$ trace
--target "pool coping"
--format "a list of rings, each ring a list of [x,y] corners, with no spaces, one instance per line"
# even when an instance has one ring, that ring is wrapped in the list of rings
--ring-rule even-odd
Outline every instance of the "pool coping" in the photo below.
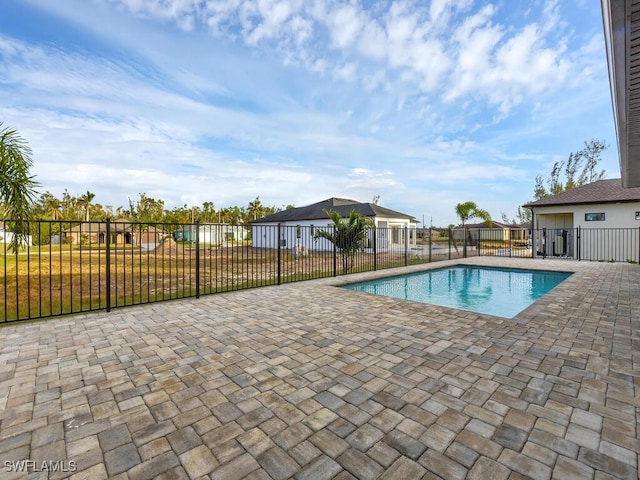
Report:
[[[458,266],[474,266],[494,268],[507,268],[519,270],[528,270],[547,271],[567,273],[571,275],[536,301],[512,317],[506,317],[445,306],[402,299],[393,297],[397,301],[415,303],[449,310],[453,312],[467,312],[492,318],[520,323],[527,323],[542,312],[560,296],[565,295],[575,287],[576,278],[575,274],[581,270],[580,265],[589,263],[554,259],[547,260],[512,257],[502,257],[487,256],[462,259],[456,259],[367,272],[352,273],[344,276],[313,280],[316,284],[337,287],[342,287],[346,285],[385,278],[393,277]],[[531,263],[526,267],[505,265],[505,262],[521,265],[524,260]],[[371,295],[363,292],[351,291],[356,294]],[[570,282],[573,278],[574,282]]]

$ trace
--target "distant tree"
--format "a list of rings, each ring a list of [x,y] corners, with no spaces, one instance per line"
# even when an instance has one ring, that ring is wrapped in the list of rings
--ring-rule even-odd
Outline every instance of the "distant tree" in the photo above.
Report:
[[[2,123],[0,123],[0,202],[4,214],[11,222],[11,228],[14,233],[10,248],[15,249],[24,242],[29,230],[28,222],[32,217],[36,191],[38,184],[28,170],[32,167],[31,156],[32,152],[25,140],[20,137],[16,130],[6,127],[2,128]]]
[[[534,195],[535,200],[560,193],[602,179],[605,175],[605,170],[597,171],[597,166],[601,159],[601,153],[609,147],[604,141],[593,139],[584,143],[584,148],[575,152],[570,153],[567,161],[559,161],[555,162],[548,177],[546,179],[539,175],[535,178]]]
[[[460,219],[463,227],[465,227],[466,222],[471,219],[475,218],[479,218],[487,222],[490,227],[491,223],[491,219],[490,214],[486,211],[478,207],[475,203],[471,201],[466,202],[457,204],[455,207],[456,214]]]
[[[524,224],[530,224],[531,222],[531,210],[527,209],[522,209],[522,207],[518,206],[516,217],[519,224],[523,225]]]
[[[129,198],[129,209],[126,213],[134,220],[138,222],[162,222],[164,218],[164,201],[152,198],[148,196],[144,193],[140,193],[138,202],[134,202]]]
[[[320,229],[315,233],[315,238],[323,238],[333,243],[342,256],[343,268],[343,274],[346,274],[353,265],[353,258],[358,251],[362,251],[366,248],[368,239],[368,227],[373,226],[373,222],[368,218],[352,209],[349,215],[345,220],[337,211],[333,210],[329,211],[325,209],[324,211],[333,223],[333,228],[329,231]]]
[[[58,220],[61,216],[61,203],[59,199],[49,192],[48,191],[41,195],[37,205],[39,212],[44,218],[54,220]]]
[[[249,215],[249,220],[255,220],[264,216],[263,214],[264,208],[258,195],[253,202],[249,202],[247,210],[248,217]]]
[[[63,191],[61,202],[62,219],[67,220],[71,220],[74,214],[76,200],[74,196],[73,198],[65,187],[64,193]]]
[[[215,215],[214,202],[205,201],[202,205],[202,217],[201,221],[205,223],[213,223],[214,221]]]
[[[468,220],[475,218],[479,218],[485,221],[490,228],[491,224],[491,218],[489,213],[485,210],[481,209],[472,201],[468,201],[466,202],[457,204],[455,207],[456,214],[460,219],[462,224],[464,239],[463,254],[465,258],[467,254],[467,235],[465,225]]]
[[[77,197],[77,206],[83,210],[84,210],[84,220],[88,222],[90,218],[90,207],[91,201],[95,198],[95,194],[87,190],[87,192]]]

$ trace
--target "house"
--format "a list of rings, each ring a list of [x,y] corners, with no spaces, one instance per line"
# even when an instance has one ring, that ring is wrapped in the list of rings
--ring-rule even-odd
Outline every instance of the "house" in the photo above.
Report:
[[[526,244],[529,238],[529,232],[530,228],[526,225],[507,224],[493,220],[490,222],[484,222],[473,224],[466,224],[465,227],[469,233],[469,237],[475,243],[479,241],[490,241],[513,242],[521,244]],[[461,227],[458,227],[453,230],[453,236],[456,241],[462,239],[464,234]]]
[[[137,224],[125,219],[121,219],[110,222],[110,244],[131,244],[140,246],[143,249],[152,250],[161,243],[165,235],[164,231],[153,225],[145,224]],[[83,222],[75,226],[62,232],[62,242],[72,244],[95,243],[101,244],[106,243],[107,229],[107,222]]]
[[[532,211],[533,228],[535,229],[534,247],[539,254],[587,259],[625,261],[631,259],[638,260],[638,233],[640,229],[640,187],[624,188],[620,178],[601,180],[523,205]]]
[[[362,203],[350,199],[330,198],[310,205],[285,210],[251,222],[253,246],[257,248],[277,248],[278,246],[286,248],[330,251],[334,248],[330,242],[322,238],[316,238],[317,229],[330,229],[333,224],[325,211],[337,211],[343,218],[347,218],[352,210],[370,219],[377,229],[377,236],[373,238],[373,232],[369,233],[368,247],[373,248],[374,244],[377,251],[388,249],[395,245],[410,245],[415,246],[417,221],[414,217],[371,203]],[[278,238],[278,224],[280,233]]]
[[[14,239],[15,233],[8,229],[4,222],[0,224],[0,243],[10,244]],[[20,240],[19,245],[22,246],[29,246],[33,245],[32,235],[24,235],[22,239]]]
[[[242,241],[247,239],[248,235],[247,229],[242,225],[234,225],[223,223],[216,223],[214,224],[200,224],[198,231],[198,241],[202,244],[220,245],[220,244],[231,241]],[[196,238],[196,225],[187,225],[174,232],[174,237],[177,242],[195,242]]]

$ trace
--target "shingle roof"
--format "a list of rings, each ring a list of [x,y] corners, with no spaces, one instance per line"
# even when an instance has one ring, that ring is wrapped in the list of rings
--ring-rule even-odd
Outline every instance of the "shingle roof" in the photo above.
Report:
[[[525,204],[524,207],[554,206],[559,205],[596,204],[607,203],[640,202],[640,187],[628,188],[623,188],[621,179],[613,179],[600,180],[552,196],[546,197],[536,201]]]
[[[347,218],[352,209],[361,214],[368,217],[399,218],[416,221],[414,217],[371,203],[361,203],[350,199],[330,198],[328,199],[311,205],[285,210],[256,220],[251,223],[282,222],[302,221],[315,220],[325,220],[328,218],[324,210],[328,211],[333,210],[339,212],[342,217]]]
[[[506,224],[492,219],[490,227],[486,221],[480,223],[470,224],[464,225],[469,228],[479,228],[484,229],[488,228],[501,229],[513,229],[528,228],[528,224]]]

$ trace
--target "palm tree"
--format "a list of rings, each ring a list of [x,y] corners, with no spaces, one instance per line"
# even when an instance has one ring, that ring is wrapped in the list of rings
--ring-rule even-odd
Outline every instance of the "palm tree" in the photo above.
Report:
[[[47,191],[46,193],[42,195],[42,200],[44,211],[45,216],[55,221],[60,217],[61,213],[61,203],[59,199]]]
[[[251,220],[255,220],[260,217],[262,217],[263,210],[264,208],[258,195],[253,202],[249,202],[247,212],[249,216]]]
[[[352,209],[348,217],[345,219],[336,211],[331,211],[323,210],[333,222],[334,226],[333,231],[318,230],[314,238],[324,238],[332,243],[339,250],[343,260],[343,274],[347,274],[353,263],[353,258],[358,251],[362,251],[366,247],[368,239],[368,227],[374,226],[372,221],[363,215]]]
[[[95,194],[89,191],[87,191],[87,192],[79,197],[79,201],[83,206],[85,210],[85,222],[89,222],[90,217],[89,212],[90,214],[90,207],[91,201],[95,198]]]
[[[467,257],[467,237],[465,223],[472,218],[479,218],[487,222],[487,226],[491,227],[491,218],[489,213],[485,210],[481,209],[472,201],[467,201],[467,202],[456,204],[455,210],[462,223],[464,239],[463,256]]]
[[[12,227],[14,234],[11,248],[15,249],[26,240],[28,232],[28,221],[32,216],[37,183],[29,172],[32,163],[31,156],[32,152],[25,141],[20,137],[16,130],[7,127],[3,128],[0,122],[0,201],[3,205],[4,214],[12,221]]]

